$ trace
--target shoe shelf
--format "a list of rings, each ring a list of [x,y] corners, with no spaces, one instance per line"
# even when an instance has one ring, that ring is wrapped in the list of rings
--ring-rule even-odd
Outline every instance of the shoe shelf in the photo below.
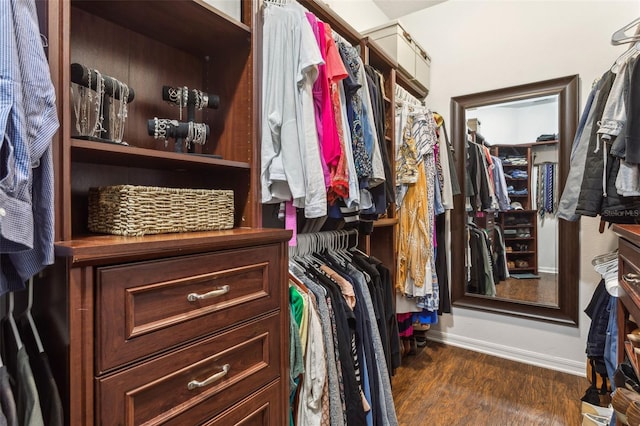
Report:
[[[500,212],[498,216],[498,220],[503,229],[505,246],[511,247],[512,251],[505,251],[507,260],[516,263],[520,260],[527,262],[526,266],[511,265],[514,267],[508,267],[509,272],[532,272],[537,275],[537,212],[534,210],[512,210],[504,212]],[[524,250],[517,248],[523,246]],[[511,235],[507,234],[511,230]]]
[[[624,342],[624,347],[625,353],[627,357],[631,363],[633,368],[636,375],[640,377],[640,367],[638,363],[638,358],[634,350],[633,344],[630,341],[626,340]]]

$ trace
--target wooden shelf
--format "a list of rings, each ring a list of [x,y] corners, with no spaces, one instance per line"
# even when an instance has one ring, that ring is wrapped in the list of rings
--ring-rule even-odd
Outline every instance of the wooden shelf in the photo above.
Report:
[[[190,53],[198,57],[210,56],[220,50],[219,46],[230,48],[243,45],[250,49],[251,30],[248,26],[232,18],[210,5],[201,0],[174,0],[170,1],[162,0],[128,0],[106,1],[73,0],[72,5],[92,14],[149,37],[165,44]]]
[[[420,100],[424,99],[429,93],[427,88],[426,88],[415,80],[406,75],[402,69],[398,68],[396,72],[396,82],[405,89],[415,96]]]
[[[363,36],[346,21],[332,10],[321,0],[300,0],[299,3],[306,8],[320,20],[326,23],[330,23],[331,28],[334,30],[354,46],[358,46]]]
[[[638,376],[640,376],[640,366],[638,365],[638,361],[634,351],[633,345],[629,341],[625,340],[624,342],[624,346],[625,352],[627,356],[631,363],[635,373]]]
[[[398,219],[396,218],[385,218],[374,221],[374,228],[387,227],[396,225],[398,223]]]
[[[73,162],[82,162],[86,163],[128,167],[139,167],[151,169],[172,170],[197,170],[204,169],[211,170],[212,167],[221,169],[250,171],[250,163],[226,160],[200,155],[154,150],[121,145],[77,139],[71,139],[71,154]]]
[[[505,241],[509,240],[510,241],[520,241],[533,240],[536,238],[532,237],[511,237],[505,236],[504,239]]]
[[[95,234],[76,237],[72,240],[62,241],[55,244],[55,256],[71,257],[73,263],[79,263],[90,262],[95,265],[103,262],[124,261],[133,257],[138,258],[145,253],[155,252],[154,257],[158,257],[158,251],[166,252],[167,256],[171,256],[196,252],[202,249],[228,249],[243,245],[250,241],[255,245],[265,244],[274,242],[290,231],[278,229],[269,229],[236,228],[228,230],[161,234],[136,237],[129,237],[113,235],[101,235]]]

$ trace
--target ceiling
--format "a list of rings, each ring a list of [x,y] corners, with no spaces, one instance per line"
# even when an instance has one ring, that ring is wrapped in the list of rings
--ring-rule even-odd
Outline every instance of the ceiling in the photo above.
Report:
[[[443,2],[447,0],[373,0],[374,3],[387,15],[389,19],[396,19],[400,17],[435,5]]]

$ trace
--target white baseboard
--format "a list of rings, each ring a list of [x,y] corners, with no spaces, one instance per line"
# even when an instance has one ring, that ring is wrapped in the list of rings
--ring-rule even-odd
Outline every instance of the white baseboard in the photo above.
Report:
[[[549,267],[544,267],[538,266],[538,272],[543,273],[557,274],[558,273],[558,269],[557,268]]]
[[[579,376],[586,376],[586,358],[583,362],[552,356],[542,353],[535,352],[465,337],[444,333],[431,329],[427,335],[427,339],[446,344],[511,360]]]

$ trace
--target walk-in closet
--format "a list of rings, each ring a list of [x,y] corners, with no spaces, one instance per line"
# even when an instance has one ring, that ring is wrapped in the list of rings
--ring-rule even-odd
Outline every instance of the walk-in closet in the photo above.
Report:
[[[358,0],[0,0],[0,425],[261,425],[268,426],[521,425],[640,425],[640,177],[637,154],[640,93],[640,3],[626,0],[545,2]]]

